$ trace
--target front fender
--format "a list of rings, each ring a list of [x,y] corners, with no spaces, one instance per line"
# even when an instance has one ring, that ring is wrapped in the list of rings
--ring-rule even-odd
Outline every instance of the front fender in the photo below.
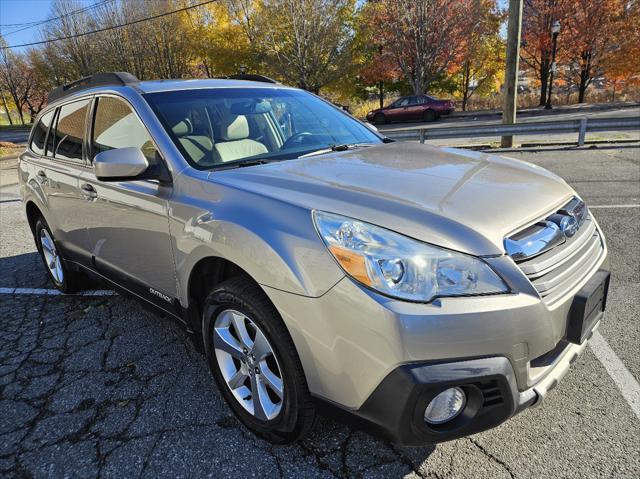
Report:
[[[174,242],[177,275],[180,286],[182,305],[188,305],[187,289],[190,273],[199,261],[208,257],[220,257],[232,262],[244,270],[261,285],[304,296],[319,297],[337,283],[344,275],[326,249],[315,230],[310,212],[306,209],[245,191],[241,191],[215,184],[216,191],[206,195],[207,201],[199,202],[191,190],[188,203],[179,201],[181,195],[174,196],[170,217],[170,227]]]

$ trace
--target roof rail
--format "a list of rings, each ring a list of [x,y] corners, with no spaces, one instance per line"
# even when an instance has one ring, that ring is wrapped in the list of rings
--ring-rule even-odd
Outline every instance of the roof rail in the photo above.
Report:
[[[66,84],[58,87],[51,91],[48,96],[48,103],[51,103],[73,93],[96,86],[112,85],[122,86],[140,82],[135,76],[127,72],[106,72],[104,73],[97,73]]]
[[[260,82],[275,84],[279,84],[279,82],[271,78],[267,77],[263,75],[255,74],[236,74],[225,77],[227,79],[242,80]]]

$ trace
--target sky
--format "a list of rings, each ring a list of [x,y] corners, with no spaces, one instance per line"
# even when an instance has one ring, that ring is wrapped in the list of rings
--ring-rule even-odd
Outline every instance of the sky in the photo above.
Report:
[[[26,43],[39,40],[39,27],[29,28],[19,32],[10,33],[24,27],[13,27],[3,26],[6,24],[25,23],[30,22],[41,21],[47,18],[53,0],[0,0],[0,31],[9,45]],[[94,0],[83,0],[82,3],[91,4]]]

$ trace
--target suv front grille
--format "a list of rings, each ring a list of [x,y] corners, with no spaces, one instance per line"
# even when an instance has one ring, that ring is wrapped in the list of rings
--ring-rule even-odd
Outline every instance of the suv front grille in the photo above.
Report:
[[[536,256],[524,259],[514,259],[519,267],[529,279],[547,305],[551,305],[561,298],[570,290],[596,266],[604,252],[604,246],[599,232],[591,215],[588,212],[579,229],[574,236],[568,238],[560,244]]]

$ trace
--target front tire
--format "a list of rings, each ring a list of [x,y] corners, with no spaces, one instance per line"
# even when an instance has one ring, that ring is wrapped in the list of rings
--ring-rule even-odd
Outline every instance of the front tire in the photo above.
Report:
[[[243,424],[257,435],[273,443],[287,443],[303,437],[312,427],[315,419],[315,410],[306,382],[302,367],[292,340],[279,314],[259,286],[246,277],[237,277],[226,281],[214,288],[205,301],[203,309],[203,337],[206,356],[211,370],[224,399]]]
[[[377,113],[374,117],[374,124],[379,125],[383,125],[387,123],[387,120],[385,115],[381,113]]]
[[[50,229],[43,217],[39,217],[36,222],[34,232],[37,248],[43,261],[46,270],[51,281],[57,289],[66,294],[74,293],[79,290],[80,278],[80,274],[68,268]]]

